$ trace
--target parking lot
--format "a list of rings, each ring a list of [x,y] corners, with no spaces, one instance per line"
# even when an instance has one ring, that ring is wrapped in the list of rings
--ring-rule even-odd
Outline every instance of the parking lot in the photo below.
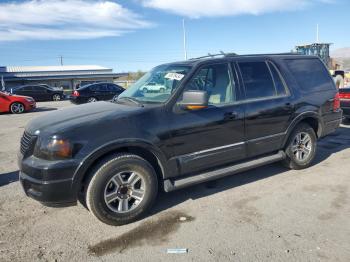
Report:
[[[287,170],[278,164],[271,165],[220,180],[167,194],[163,193],[159,195],[157,203],[150,215],[141,221],[121,227],[113,227],[105,225],[98,221],[81,205],[74,207],[60,209],[48,208],[24,196],[18,178],[16,154],[25,125],[33,118],[64,107],[73,106],[69,101],[38,103],[38,110],[20,115],[0,114],[0,261],[229,261],[350,261],[350,124],[343,124],[337,132],[319,142],[317,157],[314,166],[306,170],[298,171]],[[188,254],[167,254],[167,248],[187,248]]]

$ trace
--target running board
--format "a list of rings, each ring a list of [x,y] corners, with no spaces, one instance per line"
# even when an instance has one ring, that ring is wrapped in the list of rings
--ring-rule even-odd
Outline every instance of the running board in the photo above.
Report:
[[[283,160],[286,156],[283,151],[279,151],[278,153],[273,155],[267,156],[231,166],[216,170],[196,175],[189,177],[176,179],[174,180],[168,179],[164,181],[164,188],[165,192],[169,192],[180,189],[190,186],[209,181],[218,179],[227,176],[242,172],[258,167],[265,165]]]

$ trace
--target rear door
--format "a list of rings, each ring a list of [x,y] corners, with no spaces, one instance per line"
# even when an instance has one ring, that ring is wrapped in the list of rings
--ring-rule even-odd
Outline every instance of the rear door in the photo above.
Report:
[[[114,99],[112,98],[116,95],[118,95],[122,92],[120,90],[116,85],[112,84],[107,84],[108,94],[108,100]]]
[[[36,99],[35,95],[33,91],[33,87],[31,86],[27,86],[19,88],[14,91],[15,94],[20,95],[32,97],[36,100]]]
[[[291,102],[291,94],[286,85],[282,75],[274,62],[261,58],[249,58],[251,59],[238,60],[237,63],[242,81],[245,95],[242,101],[245,107],[245,131],[247,147],[247,153],[248,157],[252,157],[276,151],[280,149],[283,139],[292,115],[294,111],[294,107]]]
[[[41,86],[33,86],[33,92],[35,96],[35,99],[39,101],[44,101],[51,100],[49,96],[50,96],[50,95],[46,88],[45,88]]]
[[[107,92],[108,92],[106,84],[97,84],[92,86],[91,85],[90,90],[94,91],[93,92],[93,96],[97,98],[99,100],[108,100],[108,96]]]

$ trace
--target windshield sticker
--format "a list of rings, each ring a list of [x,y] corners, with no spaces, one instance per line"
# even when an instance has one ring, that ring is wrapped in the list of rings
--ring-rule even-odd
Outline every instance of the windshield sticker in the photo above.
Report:
[[[165,76],[166,79],[181,81],[183,79],[185,75],[177,73],[167,73]]]

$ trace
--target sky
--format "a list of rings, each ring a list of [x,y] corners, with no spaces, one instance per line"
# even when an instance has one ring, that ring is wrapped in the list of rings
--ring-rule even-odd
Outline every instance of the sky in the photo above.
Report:
[[[333,43],[332,50],[350,46],[350,33],[348,29],[350,8],[350,0],[143,0],[103,0],[99,1],[83,0],[0,0],[0,66],[60,65],[60,55],[64,65],[99,65],[111,68],[116,72],[125,72],[141,70],[146,71],[159,64],[184,59],[183,34],[182,22],[185,18],[188,57],[193,58],[211,53],[234,52],[239,54],[289,52],[295,45],[316,42],[316,27],[319,23],[320,41]]]

